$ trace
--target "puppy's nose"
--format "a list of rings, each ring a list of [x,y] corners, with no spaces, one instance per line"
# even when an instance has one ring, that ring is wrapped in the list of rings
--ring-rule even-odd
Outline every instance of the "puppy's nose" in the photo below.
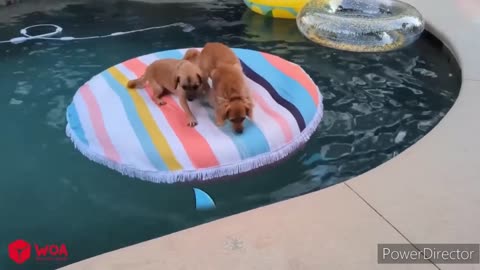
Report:
[[[239,127],[235,128],[236,133],[242,134],[243,132],[243,127]]]

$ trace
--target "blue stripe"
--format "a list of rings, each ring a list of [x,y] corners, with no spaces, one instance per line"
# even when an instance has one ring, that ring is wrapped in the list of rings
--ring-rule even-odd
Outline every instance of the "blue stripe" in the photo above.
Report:
[[[182,59],[184,54],[179,50],[173,49],[175,50],[170,50],[158,52],[153,54],[153,56],[158,58],[159,59],[173,58],[174,59]]]
[[[256,51],[236,48],[234,50],[238,57],[262,77],[268,81],[282,97],[294,105],[300,112],[306,123],[309,123],[313,118],[317,109],[313,100],[309,94],[300,84],[277,69],[266,60],[261,53]]]
[[[289,7],[284,7],[281,9],[283,9],[289,12],[293,15],[295,16],[297,15],[297,11],[293,8]]]
[[[277,9],[287,11],[291,13],[292,15],[296,15],[297,13],[294,8],[290,7],[278,6],[272,6],[254,3],[250,3],[250,5],[246,4],[251,8],[252,7],[256,7],[262,10],[263,13],[266,13],[270,11],[273,11],[273,9]]]
[[[253,4],[252,2],[252,7],[256,7],[258,8],[265,14],[270,11],[272,11],[273,7],[271,6],[264,5],[258,4]]]
[[[156,169],[161,170],[168,171],[168,168],[160,155],[156,149],[151,138],[142,122],[131,97],[127,91],[137,91],[135,90],[128,90],[121,84],[106,70],[99,75],[103,77],[109,85],[118,96],[122,103],[132,128],[136,134],[139,141],[146,155],[150,161]]]
[[[69,123],[70,127],[74,134],[80,141],[86,145],[90,145],[87,139],[81,123],[79,119],[78,113],[74,102],[73,102],[68,106],[67,111],[67,122]]]
[[[224,127],[219,128],[229,137],[230,137],[236,146],[239,153],[242,159],[244,159],[264,153],[270,151],[270,147],[266,138],[262,131],[253,122],[248,119],[246,119],[244,123],[244,130],[242,134],[237,134],[233,131],[230,123],[227,120]],[[184,55],[178,50],[169,50],[153,54],[158,58],[163,59],[168,58],[181,59]],[[209,115],[213,122],[214,120],[213,111],[209,110]]]

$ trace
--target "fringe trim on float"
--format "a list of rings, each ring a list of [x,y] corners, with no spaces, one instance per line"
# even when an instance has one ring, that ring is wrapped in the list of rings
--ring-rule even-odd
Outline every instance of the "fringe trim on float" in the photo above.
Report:
[[[234,164],[226,164],[215,167],[194,170],[166,171],[144,171],[115,162],[105,158],[105,157],[89,150],[88,145],[83,144],[72,132],[69,123],[66,127],[66,134],[72,141],[76,149],[89,159],[95,162],[117,171],[124,175],[146,181],[157,183],[172,183],[194,181],[200,181],[211,180],[227,176],[235,175],[249,171],[274,163],[283,159],[307,143],[313,133],[315,132],[321,121],[323,116],[323,97],[319,91],[319,104],[313,119],[300,134],[287,144],[280,148],[271,152],[261,154],[244,160]]]

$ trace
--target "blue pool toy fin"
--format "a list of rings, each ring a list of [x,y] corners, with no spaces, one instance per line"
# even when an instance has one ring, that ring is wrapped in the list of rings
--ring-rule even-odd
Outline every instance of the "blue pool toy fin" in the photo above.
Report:
[[[214,202],[210,196],[202,190],[195,188],[194,187],[196,205],[196,209],[199,210],[207,210],[212,209],[216,207]]]

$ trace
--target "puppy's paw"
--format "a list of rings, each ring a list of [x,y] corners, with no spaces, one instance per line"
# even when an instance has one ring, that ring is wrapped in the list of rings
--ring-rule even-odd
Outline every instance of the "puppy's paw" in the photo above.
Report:
[[[197,125],[198,123],[196,119],[192,118],[190,118],[187,123],[187,124],[189,127],[193,127]]]
[[[220,120],[218,120],[214,123],[217,124],[215,125],[219,127],[224,126],[224,121]]]

